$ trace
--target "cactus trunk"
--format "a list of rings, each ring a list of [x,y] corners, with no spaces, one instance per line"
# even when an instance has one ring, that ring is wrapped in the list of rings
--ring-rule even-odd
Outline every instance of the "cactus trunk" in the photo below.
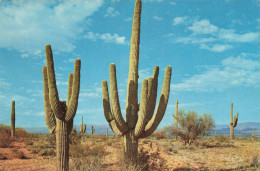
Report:
[[[131,161],[135,162],[137,161],[138,153],[138,140],[134,135],[134,130],[130,130],[125,134],[124,135],[124,157],[126,161]]]
[[[69,136],[67,123],[64,121],[62,121],[58,119],[56,121],[56,148],[57,166],[57,170],[60,171],[68,171],[69,169]]]
[[[178,100],[176,100],[175,114],[175,124],[174,122],[175,130],[175,137],[177,140],[177,136],[178,122]]]
[[[233,139],[234,137],[234,133],[233,120],[233,103],[231,103],[231,107],[230,120],[230,139]]]
[[[15,134],[15,101],[12,101],[11,106],[11,137],[14,138]]]

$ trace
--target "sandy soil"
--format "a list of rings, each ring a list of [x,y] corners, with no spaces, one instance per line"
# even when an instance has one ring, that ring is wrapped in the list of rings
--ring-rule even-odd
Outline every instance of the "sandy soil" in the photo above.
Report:
[[[251,166],[254,160],[259,160],[260,156],[260,142],[256,141],[234,140],[223,146],[209,146],[205,147],[200,145],[187,146],[183,146],[181,142],[170,139],[154,140],[148,139],[139,141],[139,150],[149,158],[147,164],[150,166],[151,170],[181,170],[185,169],[200,170],[231,170],[235,169],[240,170],[249,170],[250,164]],[[34,155],[23,142],[16,143],[12,144],[11,148],[0,148],[0,170],[6,171],[17,170],[27,171],[42,170],[55,170],[55,165],[56,161],[55,157],[43,156]],[[122,139],[118,139],[118,143],[113,143],[105,148],[107,155],[105,155],[102,161],[102,165],[101,170],[119,170],[120,163],[122,159],[120,145]],[[19,152],[22,152],[22,156]]]

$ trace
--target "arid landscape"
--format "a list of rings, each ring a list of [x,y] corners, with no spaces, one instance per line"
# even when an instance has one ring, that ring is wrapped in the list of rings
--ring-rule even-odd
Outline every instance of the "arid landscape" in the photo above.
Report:
[[[158,132],[154,133],[150,138],[139,140],[139,154],[138,163],[130,166],[123,162],[123,139],[120,137],[109,136],[108,138],[102,134],[92,136],[90,135],[83,135],[79,132],[73,132],[70,138],[70,170],[159,170],[260,170],[259,162],[260,154],[260,143],[259,139],[255,139],[242,137],[236,137],[232,140],[225,136],[220,135],[216,137],[206,137],[195,142],[191,145],[185,145],[178,139],[165,137]],[[55,136],[48,134],[30,134],[25,132],[21,129],[17,131],[17,137],[13,139],[9,138],[3,131],[3,127],[1,127],[0,142],[0,170],[23,170],[27,171],[38,170],[56,170]]]

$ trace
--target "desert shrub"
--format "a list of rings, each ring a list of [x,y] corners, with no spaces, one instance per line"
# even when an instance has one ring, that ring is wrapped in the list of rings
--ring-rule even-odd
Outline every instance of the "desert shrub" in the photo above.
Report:
[[[70,165],[70,169],[73,170],[81,170],[94,171],[99,170],[101,169],[103,157],[106,155],[104,145],[98,144],[92,145],[94,146],[89,146],[78,144],[71,144],[70,147],[70,157],[72,160],[72,164]]]
[[[198,115],[195,111],[190,111],[186,112],[183,110],[181,110],[178,114],[178,119],[179,127],[177,130],[173,129],[172,136],[176,134],[183,141],[185,145],[187,144],[191,144],[198,138],[210,135],[210,131],[215,127],[215,124],[211,115],[209,114],[204,113],[202,116]]]
[[[229,142],[229,138],[227,136],[219,134],[220,135],[215,136],[215,140],[217,140],[219,142]]]
[[[27,158],[23,152],[18,150],[19,149],[14,148],[16,149],[12,149],[12,151],[14,155],[15,158],[22,159],[27,159]]]
[[[160,130],[157,130],[153,133],[157,140],[164,139],[166,138],[166,130],[164,129]]]
[[[5,132],[0,132],[0,147],[3,148],[8,148],[12,146],[12,142],[15,140],[12,138],[11,138],[9,134]]]
[[[53,136],[50,135],[45,139],[40,140],[36,143],[35,143],[29,148],[32,152],[33,153],[43,156],[55,156],[56,152],[55,154],[55,140],[53,143]]]

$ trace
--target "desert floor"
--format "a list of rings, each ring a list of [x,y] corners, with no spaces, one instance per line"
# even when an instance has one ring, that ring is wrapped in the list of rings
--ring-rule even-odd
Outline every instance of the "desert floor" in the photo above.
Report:
[[[89,136],[81,137],[77,137],[71,140],[70,151],[70,170],[260,170],[259,157],[260,159],[260,140],[253,141],[249,138],[238,137],[234,140],[230,140],[226,138],[217,139],[212,137],[202,139],[191,145],[185,145],[179,140],[172,138],[166,138],[158,139],[154,137],[149,139],[143,139],[139,140],[139,153],[140,157],[139,162],[136,166],[132,165],[130,166],[123,162],[123,139],[119,137],[109,137],[108,139],[102,135],[97,135],[93,137]],[[20,170],[24,171],[41,170],[55,170],[56,159],[55,154],[55,142],[53,136],[42,135],[37,137],[17,138],[7,143],[6,148],[0,148],[0,170]]]

